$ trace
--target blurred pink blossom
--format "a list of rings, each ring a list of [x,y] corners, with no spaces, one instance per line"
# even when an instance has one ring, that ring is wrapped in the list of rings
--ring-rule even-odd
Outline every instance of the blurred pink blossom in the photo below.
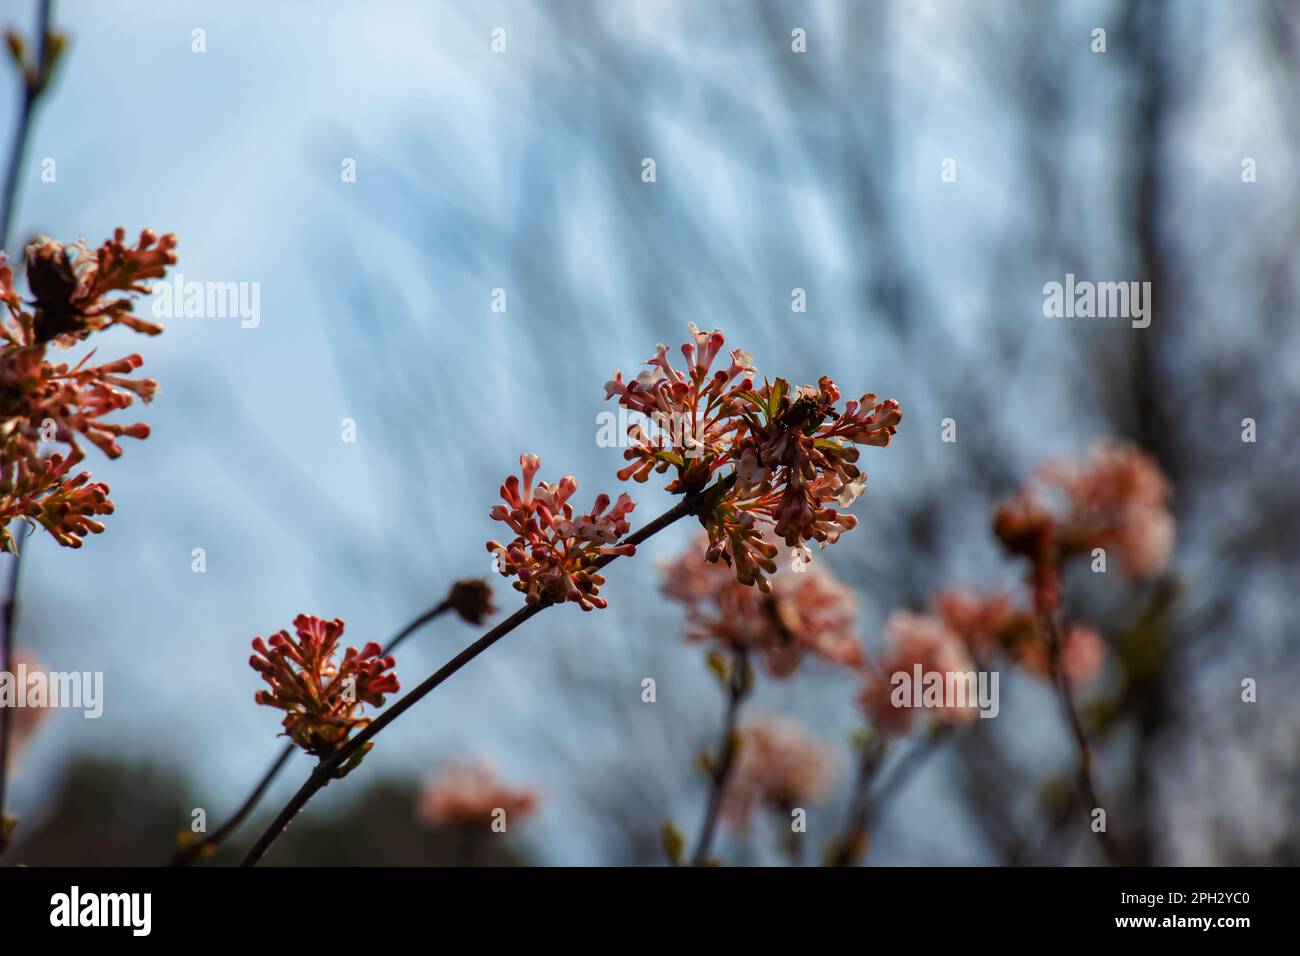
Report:
[[[1098,547],[1114,554],[1123,573],[1135,578],[1149,577],[1163,569],[1172,554],[1175,536],[1174,520],[1168,509],[1169,485],[1153,458],[1133,445],[1103,442],[1085,461],[1052,460],[1042,464],[1014,498],[1000,504],[995,514],[995,531],[1009,551],[1029,558],[1038,567],[1038,585],[1047,590],[1048,607],[1056,604],[1053,589],[1060,587],[1049,572],[1074,556],[1089,555]]]
[[[811,803],[820,802],[826,795],[836,769],[833,754],[808,735],[798,724],[780,718],[755,718],[738,731],[738,751],[734,768],[725,792],[722,810],[723,819],[735,829],[746,829],[756,809],[771,809],[783,814]]]
[[[480,761],[475,763],[451,763],[446,765],[426,784],[419,797],[418,812],[423,821],[433,826],[468,823],[492,823],[494,811],[503,810],[510,822],[533,813],[539,798],[533,790],[512,788],[501,781],[488,762]]]
[[[885,623],[885,650],[869,664],[860,701],[861,706],[877,729],[894,732],[903,732],[910,728],[914,718],[920,715],[914,707],[897,707],[891,699],[893,675],[902,672],[911,677],[917,664],[923,673],[955,674],[974,671],[976,666],[960,637],[938,616],[895,610]],[[964,723],[974,719],[978,712],[972,700],[967,707],[938,706],[922,711],[943,724]]]
[[[751,650],[761,656],[768,672],[779,678],[789,676],[808,654],[854,669],[862,663],[861,645],[856,633],[856,601],[854,593],[820,565],[804,567],[803,571],[784,570],[774,576],[772,591],[766,594],[740,583],[728,567],[705,560],[706,538],[700,534],[680,556],[664,565],[664,593],[685,607],[688,642],[711,642],[726,648]]]

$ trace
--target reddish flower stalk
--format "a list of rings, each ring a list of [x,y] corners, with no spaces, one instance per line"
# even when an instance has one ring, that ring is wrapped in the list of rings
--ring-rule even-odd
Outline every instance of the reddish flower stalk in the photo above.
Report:
[[[631,410],[668,413],[669,444],[642,431],[626,457],[639,462],[623,475],[644,481],[651,470],[678,469],[670,490],[685,496],[680,504],[636,533],[625,537],[632,500],[623,495],[609,512],[609,497],[600,495],[590,513],[576,516],[568,502],[578,483],[567,475],[555,486],[531,484],[540,463],[535,456],[522,456],[523,482],[512,476],[502,487],[503,503],[491,515],[509,526],[516,536],[510,543],[488,542],[502,573],[519,578],[515,586],[527,596],[525,606],[469,647],[325,758],[245,857],[244,865],[255,865],[294,816],[354,753],[390,723],[484,650],[544,608],[570,600],[586,610],[606,606],[598,591],[604,580],[597,572],[667,525],[689,514],[699,515],[710,536],[709,559],[735,565],[739,581],[768,590],[775,546],[761,541],[759,523],[776,526],[791,548],[815,539],[825,545],[857,522],[826,505],[832,499],[844,506],[861,492],[864,480],[855,465],[858,444],[887,445],[901,417],[896,401],[877,403],[871,394],[838,410],[839,392],[826,377],[815,388],[791,389],[784,379],[755,391],[748,355],[733,351],[730,368],[710,373],[723,341],[721,332],[703,333],[691,325],[692,341],[681,348],[689,366],[685,374],[672,368],[662,347],[646,373],[628,385],[618,373],[606,389]],[[754,461],[742,474],[737,464],[745,453]],[[675,428],[674,421],[690,425],[690,436]]]
[[[323,759],[246,855],[242,865],[255,866],[287,826],[316,793],[329,783],[337,769],[386,727],[474,659],[535,615],[557,602],[544,596],[535,603],[525,605],[447,662],[413,690],[404,695],[331,755]],[[677,505],[625,539],[624,543],[635,547],[685,516],[698,513],[709,493],[707,488],[704,493],[686,496]],[[592,562],[595,569],[602,569],[621,555],[616,552],[603,555]]]
[[[405,640],[424,626],[448,611],[454,611],[467,623],[477,626],[496,613],[490,586],[483,579],[463,579],[455,582],[445,599],[414,618],[385,645],[381,652],[383,656],[392,655]],[[261,798],[295,751],[296,745],[292,742],[287,744],[235,812],[225,823],[199,840],[189,840],[179,847],[168,862],[168,866],[185,866],[199,859],[211,856],[222,843],[239,828],[256,807]],[[184,837],[190,837],[189,831],[185,831]]]
[[[1100,806],[1093,777],[1092,751],[1079,716],[1065,659],[1072,654],[1073,632],[1066,639],[1058,617],[1062,607],[1062,581],[1065,566],[1071,559],[1100,552],[1116,552],[1123,572],[1136,579],[1159,572],[1171,556],[1175,528],[1166,504],[1171,489],[1155,462],[1141,450],[1127,445],[1103,444],[1084,462],[1048,462],[1011,499],[999,505],[994,514],[994,531],[1008,552],[1027,559],[1035,611],[1046,640],[1046,663],[1077,750],[1077,785],[1087,813]],[[1108,831],[1099,831],[1104,852],[1115,863],[1124,863],[1124,855]]]

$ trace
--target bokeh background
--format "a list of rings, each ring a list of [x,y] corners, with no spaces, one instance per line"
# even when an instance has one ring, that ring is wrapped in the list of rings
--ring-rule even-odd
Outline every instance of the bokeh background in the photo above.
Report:
[[[1113,575],[1072,581],[1072,600],[1114,641],[1140,634],[1158,662],[1103,745],[1098,777],[1126,843],[1143,863],[1294,863],[1300,855],[1300,709],[1295,590],[1300,537],[1300,337],[1295,319],[1300,285],[1300,7],[1290,2],[588,2],[57,3],[71,47],[35,120],[14,217],[14,235],[102,240],[116,225],[176,232],[185,279],[261,283],[261,326],[181,317],[148,342],[111,333],[164,388],[145,416],[155,431],[116,462],[90,461],[118,502],[108,530],[77,553],[33,537],[25,568],[18,641],[51,669],[105,672],[104,717],[54,712],[23,754],[10,793],[23,822],[11,861],[160,863],[196,806],[220,823],[278,752],[276,712],[254,704],[248,644],[305,612],[346,618],[349,638],[382,641],[441,597],[452,578],[490,574],[488,511],[522,450],[541,454],[544,475],[576,474],[586,493],[616,490],[620,454],[595,442],[610,370],[634,371],[659,342],[682,342],[686,321],[720,327],[766,371],[899,398],[906,416],[893,446],[864,454],[870,490],[854,507],[862,526],[820,557],[859,592],[862,640],[873,647],[890,610],[919,606],[941,584],[1015,587],[1019,573],[988,533],[990,508],[1044,455],[1079,455],[1106,436],[1133,440],[1154,454],[1173,482],[1179,546],[1167,577],[1134,589]],[[444,844],[415,821],[414,791],[443,761],[489,755],[505,780],[539,789],[543,803],[482,861],[557,864],[656,863],[665,818],[693,834],[707,787],[693,759],[715,739],[723,703],[675,608],[660,597],[655,562],[684,548],[692,530],[681,525],[610,573],[607,612],[551,611],[509,637],[386,732],[357,775],[321,795],[267,862],[447,862]],[[876,821],[870,863],[1097,862],[1096,848],[1064,835],[1051,801],[1071,769],[1071,744],[1046,685],[1003,673],[1001,718],[923,761]],[[812,663],[787,682],[760,679],[753,712],[795,715],[841,754],[841,794],[851,779],[855,681]],[[1154,322],[1044,318],[1042,286],[1065,277],[1153,282]],[[409,687],[477,635],[446,617],[403,647],[397,668]],[[728,862],[778,862],[775,835],[762,829],[719,845]],[[829,840],[844,817],[842,797],[809,813],[809,840]],[[263,805],[278,807],[306,775],[310,759],[297,755]],[[0,129],[10,136],[20,93],[11,69],[0,81]],[[673,503],[653,485],[636,489],[642,521]],[[4,21],[30,32],[36,4],[5,0]],[[1259,680],[1259,703],[1240,702],[1242,677]],[[640,702],[645,676],[658,681],[658,703]],[[498,603],[512,609],[518,597],[495,577]],[[807,30],[807,53],[791,52],[792,29]],[[807,312],[791,312],[791,289],[806,289]],[[940,442],[942,419],[956,420],[958,441]],[[1258,442],[1239,440],[1245,417],[1257,421]],[[57,160],[57,182],[41,182],[43,158]],[[641,181],[642,158],[656,159],[657,182]],[[251,824],[231,842],[232,855],[256,836]],[[356,420],[357,442],[341,441],[342,419]],[[190,571],[196,547],[206,549],[207,573]],[[495,288],[507,290],[507,312],[490,310]]]

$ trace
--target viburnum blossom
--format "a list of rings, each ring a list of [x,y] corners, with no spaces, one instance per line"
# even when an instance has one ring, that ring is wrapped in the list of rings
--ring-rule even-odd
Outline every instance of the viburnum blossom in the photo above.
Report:
[[[360,651],[348,646],[339,662],[334,661],[344,626],[342,618],[329,621],[303,614],[293,620],[296,636],[282,630],[265,641],[259,636],[251,642],[255,652],[249,662],[271,689],[256,692],[255,702],[284,710],[283,731],[296,745],[315,756],[326,757],[340,746],[353,731],[367,725],[371,719],[357,715],[363,705],[382,706],[386,695],[400,690],[392,656],[381,656],[381,645],[370,641]],[[358,763],[368,744],[341,768],[337,775],[342,776]]]
[[[1036,597],[1046,608],[1059,606],[1060,569],[1067,560],[1101,548],[1117,557],[1122,571],[1137,579],[1158,573],[1168,561],[1174,544],[1174,521],[1168,509],[1169,485],[1152,458],[1134,446],[1110,443],[1099,446],[1084,462],[1050,461],[1041,466],[1013,498],[997,506],[993,529],[1007,550],[1032,562]]]
[[[786,817],[795,808],[819,802],[826,796],[836,768],[834,756],[794,722],[777,718],[755,718],[737,731],[738,752],[734,769],[726,785],[722,808],[723,819],[735,829],[747,828],[755,809],[771,809]]]
[[[977,663],[986,663],[1005,641],[1007,632],[1019,623],[1023,615],[1018,612],[1009,596],[1001,592],[981,594],[966,590],[944,589],[937,593],[932,602],[934,612],[954,634],[962,640]]]
[[[749,353],[739,349],[731,350],[728,368],[710,371],[726,340],[719,330],[707,333],[688,323],[691,340],[680,347],[688,365],[684,372],[674,368],[668,358],[668,345],[658,344],[655,356],[647,361],[648,369],[626,384],[620,371],[606,385],[606,399],[618,395],[620,405],[646,416],[649,430],[639,423],[629,427],[628,433],[635,443],[623,456],[632,463],[617,474],[620,480],[646,481],[652,472],[664,473],[672,466],[677,477],[667,486],[670,492],[700,491],[717,470],[729,462],[735,424],[732,419],[744,395],[753,390],[755,370]]]
[[[783,571],[773,577],[773,587],[766,594],[739,582],[729,568],[705,560],[706,535],[701,534],[696,542],[675,559],[663,566],[665,594],[683,605],[686,616],[688,642],[710,642],[727,649],[750,650],[760,655],[768,672],[779,679],[790,675],[808,654],[854,669],[862,663],[862,648],[856,633],[856,601],[852,591],[821,566],[809,566],[801,572]]]
[[[505,811],[507,821],[513,822],[535,811],[539,799],[534,791],[511,787],[502,782],[487,762],[447,764],[426,784],[419,797],[419,816],[425,822],[433,826],[492,822],[494,811]]]
[[[150,291],[145,281],[163,276],[167,266],[175,263],[175,237],[143,231],[135,247],[127,246],[122,229],[94,252],[81,243],[69,247],[44,237],[29,244],[25,250],[27,283],[33,298],[26,304],[14,288],[12,269],[0,258],[0,299],[9,313],[0,325],[0,550],[14,551],[14,539],[7,526],[16,517],[41,524],[64,546],[79,547],[85,534],[102,532],[104,526],[94,518],[113,512],[106,484],[90,481],[89,472],[71,472],[84,459],[83,438],[114,459],[122,453],[118,437],[148,438],[148,424],[106,422],[104,417],[131,406],[137,397],[148,404],[159,390],[155,381],[127,377],[143,364],[136,353],[104,364],[90,365],[91,351],[74,364],[49,360],[49,346],[69,348],[98,331],[119,325],[150,335],[161,333],[161,326],[134,316],[132,295]],[[41,442],[67,444],[68,454],[40,455]]]
[[[865,476],[857,467],[858,445],[887,446],[902,417],[897,401],[868,394],[839,408],[840,391],[827,376],[815,386],[794,387],[782,377],[757,387],[755,367],[748,352],[733,350],[728,368],[711,369],[725,341],[721,331],[704,332],[689,324],[690,340],[681,347],[687,369],[674,369],[662,343],[639,377],[626,383],[620,371],[606,386],[606,398],[617,396],[620,405],[650,418],[651,430],[638,423],[627,430],[634,443],[623,455],[632,463],[618,473],[621,479],[647,480],[652,472],[674,471],[668,490],[675,493],[699,492],[716,476],[725,480],[700,516],[709,534],[708,560],[734,566],[738,581],[767,590],[775,565],[775,545],[763,533],[769,529],[789,547],[802,549],[807,542],[834,543],[842,532],[856,527],[856,518],[836,509],[848,507],[865,488]]]
[[[1050,678],[1049,644],[1038,615],[1030,608],[1019,607],[1002,591],[983,594],[961,590],[942,590],[932,601],[935,615],[963,642],[978,666],[986,666],[997,653],[1037,677]],[[1060,653],[1062,675],[1073,684],[1087,683],[1098,675],[1106,657],[1106,645],[1094,628],[1083,625],[1072,625],[1064,636]]]
[[[888,732],[902,732],[908,729],[918,712],[915,708],[896,706],[892,698],[894,690],[893,675],[903,673],[911,680],[918,664],[923,674],[933,672],[942,674],[967,673],[975,670],[975,664],[961,638],[937,615],[898,611],[890,614],[885,627],[885,650],[868,664],[860,704],[877,729]],[[977,701],[970,699],[965,707],[947,706],[945,701],[923,710],[941,724],[967,723],[977,717]]]
[[[1076,624],[1070,626],[1064,635],[1059,653],[1060,674],[1072,685],[1086,684],[1097,677],[1106,659],[1106,645],[1096,630],[1086,625]],[[1033,675],[1045,679],[1051,679],[1051,669],[1048,646],[1045,638],[1040,637],[1033,640],[1025,641],[1012,649],[1013,658],[1017,664]]]
[[[32,706],[26,702],[21,706],[10,706],[12,725],[11,753],[14,761],[20,756],[40,725],[50,713],[50,706]],[[25,673],[29,674],[42,673],[43,669],[33,656],[18,650],[14,655],[12,667],[14,674]],[[18,687],[18,692],[24,692],[25,688]]]
[[[606,578],[598,573],[601,561],[609,556],[635,554],[634,545],[617,543],[629,530],[627,515],[636,507],[628,494],[621,494],[612,506],[608,494],[599,494],[589,512],[576,515],[568,500],[578,488],[577,478],[566,475],[554,486],[540,481],[535,488],[532,482],[541,465],[537,454],[521,455],[522,480],[511,474],[500,489],[505,503],[494,507],[489,516],[506,524],[516,535],[507,545],[489,540],[486,548],[497,557],[497,567],[502,575],[518,577],[513,587],[524,593],[529,604],[544,600],[554,602],[573,601],[585,611],[608,606],[598,593]]]

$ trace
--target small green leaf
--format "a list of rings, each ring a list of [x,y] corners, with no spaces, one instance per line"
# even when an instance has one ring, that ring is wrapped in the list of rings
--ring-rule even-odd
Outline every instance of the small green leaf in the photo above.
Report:
[[[7,813],[3,813],[0,817],[0,847],[7,847],[19,821],[17,817]]]
[[[344,777],[359,765],[373,746],[372,742],[367,742],[351,755],[335,772],[334,777],[339,780]]]
[[[730,663],[727,657],[719,651],[715,649],[709,652],[706,658],[706,662],[709,669],[724,687],[728,683],[730,676]]]
[[[679,829],[670,821],[666,821],[661,828],[661,839],[663,847],[670,863],[676,866],[681,864],[685,846],[685,838]]]

